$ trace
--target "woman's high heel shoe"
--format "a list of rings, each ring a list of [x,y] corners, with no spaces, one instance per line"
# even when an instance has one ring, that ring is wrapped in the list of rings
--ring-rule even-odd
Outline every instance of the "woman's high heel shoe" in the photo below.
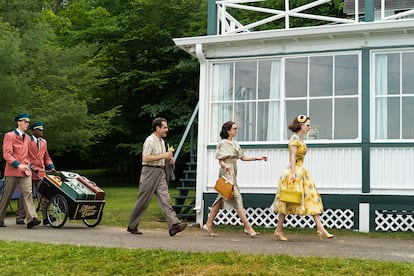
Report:
[[[319,237],[321,241],[323,237],[327,239],[333,238],[334,236],[334,235],[327,232],[325,233],[327,234],[324,234],[320,231],[318,229],[317,234]]]
[[[255,232],[251,234],[247,231],[248,230],[244,228],[244,233],[246,233],[249,237],[254,238],[259,236],[260,234],[260,232]]]
[[[208,232],[209,236],[214,237],[215,237],[219,235],[215,233],[206,226],[208,225],[203,225],[202,229]]]
[[[284,241],[288,241],[288,238],[285,236],[278,233],[276,229],[274,232],[274,239],[277,240]]]

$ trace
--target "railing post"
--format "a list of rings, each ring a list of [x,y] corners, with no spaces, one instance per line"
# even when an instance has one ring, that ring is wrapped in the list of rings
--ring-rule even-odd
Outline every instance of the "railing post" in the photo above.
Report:
[[[184,133],[176,150],[174,156],[174,160],[177,160],[177,158],[179,155],[183,145],[190,130],[192,126],[196,116],[198,112],[199,107],[199,103],[198,102],[188,123]]]
[[[373,22],[375,20],[374,13],[374,0],[365,0],[365,22]],[[359,0],[354,0],[357,1]]]
[[[289,0],[285,0],[285,29],[289,29],[289,13],[290,7]]]
[[[208,0],[208,18],[207,35],[216,35],[217,33],[217,13],[216,0]]]

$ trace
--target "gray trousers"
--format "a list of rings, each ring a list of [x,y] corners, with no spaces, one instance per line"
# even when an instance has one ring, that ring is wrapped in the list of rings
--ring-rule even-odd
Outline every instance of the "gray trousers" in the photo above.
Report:
[[[144,213],[148,207],[151,201],[152,195],[156,194],[155,195],[165,217],[167,223],[170,229],[174,224],[181,222],[177,217],[175,212],[171,205],[170,197],[167,183],[165,170],[161,168],[157,168],[153,167],[143,166],[142,169],[140,178],[139,191],[135,204],[131,214],[129,223],[128,227],[131,229],[137,229],[141,218]]]
[[[37,218],[37,215],[34,203],[33,204],[32,187],[32,183],[31,176],[23,177],[14,177],[9,176],[5,177],[3,194],[0,199],[0,221],[4,221],[6,214],[8,205],[10,201],[17,184],[19,187],[21,192],[21,196],[23,199],[23,206],[27,217],[27,221],[30,222],[35,218]]]

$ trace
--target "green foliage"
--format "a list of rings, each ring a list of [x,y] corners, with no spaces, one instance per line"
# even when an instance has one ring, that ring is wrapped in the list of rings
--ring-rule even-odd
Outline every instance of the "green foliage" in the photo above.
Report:
[[[60,1],[51,0],[33,1],[14,0],[10,1],[0,0],[0,94],[2,98],[2,108],[0,112],[0,122],[2,134],[15,126],[13,119],[18,112],[29,112],[34,120],[42,120],[45,124],[45,136],[48,140],[51,154],[56,157],[61,156],[65,166],[85,160],[91,166],[104,167],[122,174],[130,174],[135,171],[145,137],[150,134],[150,123],[155,116],[162,116],[168,119],[170,130],[167,139],[169,143],[177,145],[198,100],[198,88],[199,68],[198,61],[174,45],[173,38],[205,35],[207,28],[207,0],[83,0],[69,1],[64,7]],[[310,11],[317,13],[341,16],[343,1],[335,0]],[[263,14],[237,11],[244,24],[263,18]],[[284,1],[268,0],[254,3],[259,6],[284,9]],[[309,20],[291,19],[291,26],[316,24]],[[284,21],[271,23],[255,30],[283,27]],[[308,2],[308,0],[290,0],[291,7],[296,7]],[[184,145],[182,155],[187,154],[190,146]]]
[[[304,11],[302,13],[321,15],[336,17],[345,17],[342,11],[343,7],[343,0],[332,0],[332,1]],[[263,13],[252,11],[229,8],[228,10],[234,17],[245,25],[274,16],[274,14]],[[318,20],[309,19],[293,17],[289,17],[289,28],[312,26],[321,25],[329,23]],[[258,7],[274,9],[284,11],[285,9],[285,1],[275,0],[268,0],[264,1],[260,1],[255,3],[249,3],[249,6],[258,6]],[[255,31],[259,31],[285,28],[285,18],[281,17],[280,19],[265,24],[252,29]],[[310,0],[289,0],[289,10],[302,6],[311,2]]]
[[[21,43],[18,31],[7,23],[0,22],[0,87],[1,103],[0,120],[1,132],[5,132],[11,130],[15,125],[13,120],[17,113],[26,112],[25,103],[25,99],[28,94],[28,90],[24,84],[24,80],[18,75],[24,65],[24,54],[20,49]]]

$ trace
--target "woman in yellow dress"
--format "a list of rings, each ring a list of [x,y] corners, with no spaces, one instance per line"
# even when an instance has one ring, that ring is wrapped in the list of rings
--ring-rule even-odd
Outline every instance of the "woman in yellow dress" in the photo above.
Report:
[[[320,215],[323,211],[323,206],[322,201],[315,184],[311,178],[307,170],[303,165],[304,157],[307,151],[306,145],[303,141],[303,136],[307,134],[310,130],[310,117],[303,115],[298,115],[288,127],[294,134],[290,137],[288,146],[289,150],[289,158],[290,164],[283,173],[279,183],[278,189],[274,201],[275,213],[279,213],[277,226],[274,232],[274,238],[283,241],[288,240],[283,231],[283,225],[285,216],[290,214],[301,215],[313,215],[317,230],[317,234],[322,240],[322,237],[331,238],[335,236],[326,231],[320,219]],[[282,189],[287,189],[302,192],[302,198],[299,204],[285,202],[281,200],[280,193]]]

